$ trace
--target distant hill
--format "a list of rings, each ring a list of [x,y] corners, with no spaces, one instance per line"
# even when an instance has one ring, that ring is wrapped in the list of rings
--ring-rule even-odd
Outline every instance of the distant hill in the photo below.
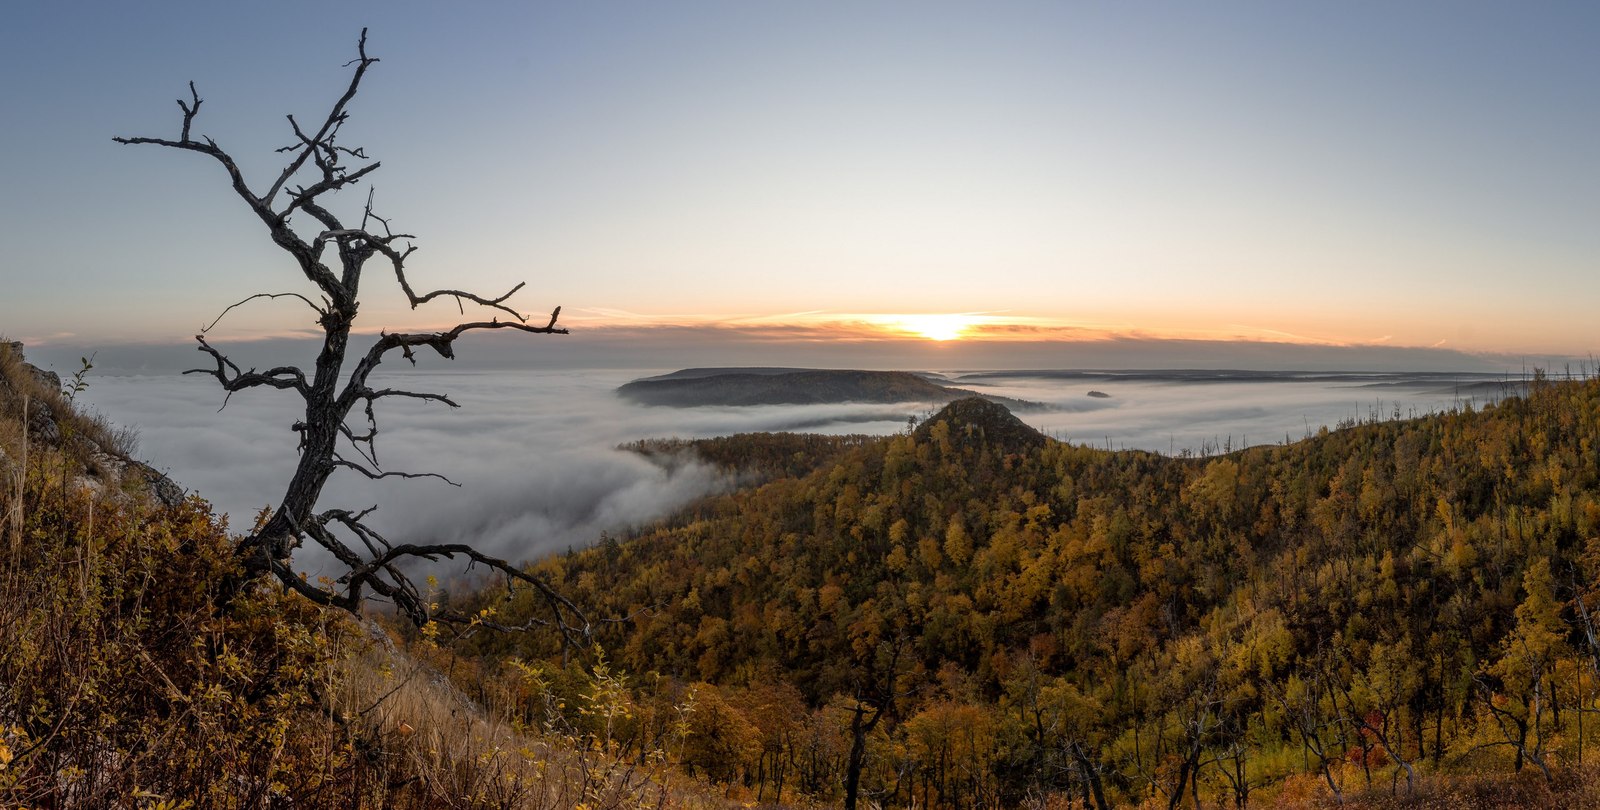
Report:
[[[798,367],[695,367],[640,379],[646,381],[686,379],[698,379],[733,374],[778,375],[817,371],[834,371],[839,369],[818,369]],[[907,372],[925,379],[948,382],[950,377],[939,373],[924,371]]]
[[[690,407],[710,405],[739,406],[797,404],[929,402],[944,403],[975,396],[1017,410],[1041,410],[1040,404],[944,386],[924,375],[903,371],[834,370],[769,368],[738,368],[734,369],[689,369],[662,376],[635,380],[620,387],[616,392],[623,398],[640,404],[677,407]]]
[[[864,434],[832,435],[809,433],[778,432],[774,433],[747,433],[721,437],[694,439],[663,438],[638,440],[621,446],[669,469],[684,459],[700,461],[741,478],[741,483],[760,482],[782,477],[802,477],[817,469],[832,465],[843,455],[854,448],[880,441],[884,437]]]
[[[884,441],[884,436],[863,434],[831,435],[809,433],[775,432],[738,434],[730,436],[686,440],[674,438],[639,440],[620,446],[669,468],[685,459],[697,460],[742,477],[741,484],[761,483],[776,478],[798,478],[835,465],[847,452]],[[1023,453],[1046,444],[1048,438],[1015,417],[1005,406],[976,397],[953,401],[917,427],[913,435],[921,441],[936,441],[940,435],[953,444],[984,444],[1006,452]]]
[[[916,428],[915,435],[918,440],[928,441],[942,424],[951,440],[968,442],[998,448],[1008,452],[1020,452],[1041,447],[1047,442],[1047,438],[1015,417],[1004,405],[977,396],[954,401]]]

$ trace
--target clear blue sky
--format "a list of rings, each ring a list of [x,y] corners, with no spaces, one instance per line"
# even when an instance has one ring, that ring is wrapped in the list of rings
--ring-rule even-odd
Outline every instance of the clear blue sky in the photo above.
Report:
[[[369,26],[373,68],[346,133],[385,163],[375,182],[381,209],[420,240],[413,273],[441,284],[496,291],[526,278],[528,310],[565,305],[575,326],[724,323],[795,324],[825,336],[832,321],[905,313],[987,313],[992,323],[1024,322],[1048,336],[1064,325],[1110,335],[1249,338],[1585,355],[1600,344],[1600,6],[1590,3],[340,3],[8,3],[0,36],[0,275],[0,333],[37,342],[179,341],[243,295],[304,286],[227,189],[218,168],[197,155],[112,144],[111,135],[176,135],[176,99],[193,78],[207,102],[197,123],[261,178],[287,140],[283,114],[318,117],[343,87],[358,30]],[[408,315],[373,277],[363,323],[368,329],[445,322],[454,310]],[[231,322],[238,338],[307,325],[290,304],[260,304]]]

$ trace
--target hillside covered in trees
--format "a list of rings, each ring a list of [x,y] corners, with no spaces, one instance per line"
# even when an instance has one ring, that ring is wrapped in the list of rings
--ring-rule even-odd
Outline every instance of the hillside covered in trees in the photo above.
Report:
[[[1593,805],[1600,652],[1593,622],[1600,554],[1600,381],[1549,383],[1536,379],[1527,395],[1477,410],[1355,425],[1298,442],[1199,459],[1099,450],[1048,440],[983,400],[959,401],[905,435],[830,447],[820,464],[714,500],[649,531],[542,564],[571,598],[621,620],[597,635],[615,671],[629,673],[638,711],[619,723],[623,749],[666,721],[665,707],[692,697],[696,709],[679,762],[691,773],[759,801],[863,802],[903,807],[1283,805],[1437,799],[1447,806],[1500,803]],[[565,694],[556,647],[535,636],[479,636],[464,643],[478,686],[531,714]],[[500,592],[454,597],[510,620],[532,614],[533,605]],[[532,682],[516,673],[540,660],[544,676]],[[796,449],[793,438],[778,438],[777,459]]]
[[[482,619],[464,627],[383,628],[265,584],[222,602],[217,585],[236,573],[232,534],[205,506],[130,457],[135,437],[73,407],[85,379],[50,378],[0,346],[0,597],[0,798],[33,807],[332,806],[460,807],[819,806],[1056,807],[1597,806],[1596,723],[1600,645],[1593,623],[1600,563],[1600,382],[1532,383],[1528,395],[1475,411],[1353,425],[1299,442],[1203,458],[1098,450],[1049,440],[986,400],[959,400],[905,434],[889,437],[758,434],[631,445],[665,464],[692,455],[751,483],[648,529],[536,566],[598,621],[591,651],[562,650],[526,589],[429,594]]]

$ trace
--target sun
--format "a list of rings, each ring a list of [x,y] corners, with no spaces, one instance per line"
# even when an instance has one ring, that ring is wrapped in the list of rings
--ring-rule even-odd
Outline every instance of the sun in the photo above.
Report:
[[[967,330],[974,325],[975,319],[972,315],[956,314],[897,315],[893,325],[903,330],[933,341],[950,341],[962,338]]]

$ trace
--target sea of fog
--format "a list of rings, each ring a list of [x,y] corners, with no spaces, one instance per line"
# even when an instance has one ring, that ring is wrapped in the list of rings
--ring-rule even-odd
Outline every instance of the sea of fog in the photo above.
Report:
[[[932,413],[928,404],[666,408],[628,404],[613,394],[621,383],[666,369],[630,371],[400,372],[373,379],[373,385],[449,394],[461,408],[395,398],[380,406],[379,460],[386,469],[439,473],[462,485],[458,488],[433,479],[369,481],[353,473],[337,473],[322,501],[324,507],[379,508],[372,522],[392,540],[465,541],[513,560],[591,544],[604,532],[617,533],[657,519],[691,500],[730,486],[713,469],[692,463],[666,470],[617,447],[640,437],[710,437],[757,430],[887,434],[906,430],[908,417]],[[1344,420],[1407,417],[1495,399],[1513,388],[1485,375],[1160,372],[940,372],[945,384],[1044,404],[1048,409],[1018,414],[1025,422],[1056,438],[1099,446],[1181,453],[1295,440]],[[174,376],[93,377],[82,401],[140,433],[139,455],[231,516],[234,529],[247,530],[253,513],[277,499],[295,464],[295,394],[269,390],[244,391],[227,402],[212,379]]]

